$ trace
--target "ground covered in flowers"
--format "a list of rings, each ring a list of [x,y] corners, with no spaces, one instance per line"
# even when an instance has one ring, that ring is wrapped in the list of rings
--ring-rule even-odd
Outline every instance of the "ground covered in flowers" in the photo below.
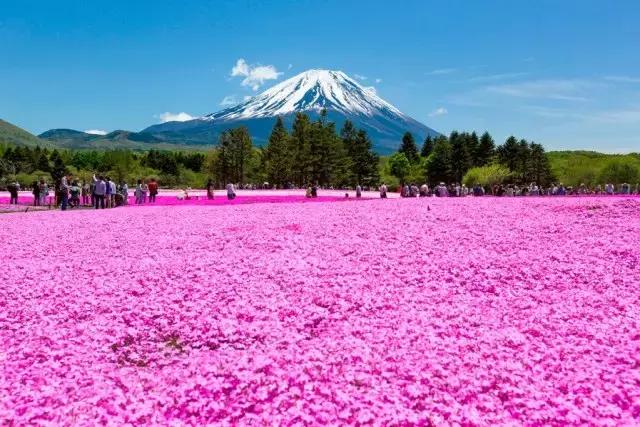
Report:
[[[574,424],[630,425],[640,423],[640,198],[490,198],[374,200],[338,203],[288,203],[223,206],[180,206],[92,211],[14,213],[0,216],[0,418],[2,424],[261,424],[433,424],[437,425]]]

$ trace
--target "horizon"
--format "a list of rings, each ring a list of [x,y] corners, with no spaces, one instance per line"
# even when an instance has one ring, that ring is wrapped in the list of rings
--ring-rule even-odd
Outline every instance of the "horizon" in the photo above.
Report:
[[[510,135],[542,143],[548,151],[580,150],[614,153],[637,152],[640,123],[640,65],[637,20],[640,15],[640,4],[624,0],[601,10],[602,1],[539,2],[531,4],[457,2],[453,4],[411,1],[391,6],[385,2],[340,3],[335,0],[267,3],[193,1],[181,8],[177,2],[137,2],[132,5],[121,0],[99,5],[70,0],[53,3],[31,0],[5,6],[0,21],[0,92],[0,117],[37,135],[56,127],[90,132],[135,131],[172,119],[182,120],[220,111],[309,69],[341,70],[405,114],[445,135],[454,130],[489,131],[499,144]]]

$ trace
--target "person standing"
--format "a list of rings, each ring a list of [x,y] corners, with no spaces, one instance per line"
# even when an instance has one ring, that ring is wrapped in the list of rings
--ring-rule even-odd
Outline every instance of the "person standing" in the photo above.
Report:
[[[151,177],[149,184],[148,183],[149,198],[149,202],[151,203],[155,203],[157,194],[158,194],[158,185],[155,179]]]
[[[35,206],[39,206],[40,202],[40,189],[38,181],[37,180],[33,182],[32,187],[32,193],[34,198],[33,201],[33,205]]]
[[[362,194],[362,189],[359,183],[358,185],[357,183],[356,188],[356,196],[357,198],[361,198]]]
[[[70,195],[69,206],[72,207],[79,207],[80,205],[80,197],[81,189],[78,185],[77,181],[73,181],[73,182],[70,188]]]
[[[43,178],[41,178],[39,184],[39,188],[40,202],[39,202],[41,206],[46,204],[46,200],[48,196],[49,192],[49,188],[47,183],[46,182]]]
[[[206,186],[207,198],[209,200],[213,200],[214,198],[214,185],[212,179],[209,179],[207,182]]]
[[[142,181],[140,178],[137,182],[136,188],[134,192],[135,200],[135,204],[141,204],[142,202]]]
[[[226,187],[228,200],[232,200],[235,199],[236,195],[235,190],[233,183],[228,183]]]
[[[94,188],[93,192],[95,209],[104,209],[105,207],[106,184],[102,176],[97,177],[97,179],[95,175],[93,176]]]
[[[127,181],[122,181],[120,189],[121,193],[123,197],[123,205],[128,205],[128,186],[126,182]]]
[[[85,180],[82,185],[81,189],[82,199],[82,204],[86,206],[89,205],[90,186]]]
[[[147,201],[147,196],[149,189],[148,185],[145,180],[142,180],[141,189],[142,203],[146,203]]]
[[[385,183],[383,182],[379,188],[380,198],[387,198],[387,187]]]
[[[18,194],[20,187],[18,182],[16,181],[15,181],[9,184],[8,183],[7,189],[10,194],[10,204],[18,204]]]
[[[105,185],[104,201],[105,203],[106,208],[111,208],[111,197],[112,195],[110,181],[110,177],[107,176],[104,181]]]
[[[61,210],[64,211],[67,209],[69,198],[69,187],[66,176],[63,176],[60,183],[59,187],[59,191],[61,206]]]

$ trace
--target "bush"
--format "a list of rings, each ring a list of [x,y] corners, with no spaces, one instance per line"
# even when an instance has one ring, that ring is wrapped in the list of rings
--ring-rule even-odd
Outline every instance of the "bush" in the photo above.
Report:
[[[511,171],[507,168],[498,164],[493,164],[486,166],[472,168],[468,170],[463,179],[463,183],[468,187],[472,187],[478,183],[484,187],[492,188],[495,185],[504,183],[511,175]]]
[[[616,184],[627,183],[634,183],[640,181],[640,169],[634,162],[629,159],[623,158],[615,159],[608,162],[601,171],[599,177],[600,182],[605,183],[612,183]]]

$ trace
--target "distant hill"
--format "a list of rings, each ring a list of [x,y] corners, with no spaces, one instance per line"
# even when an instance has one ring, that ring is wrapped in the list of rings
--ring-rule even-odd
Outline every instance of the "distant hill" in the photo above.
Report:
[[[150,134],[134,132],[123,130],[117,130],[104,135],[97,135],[71,129],[51,129],[39,135],[40,139],[58,148],[71,149],[93,149],[98,150],[121,149],[144,150],[156,149],[179,150],[207,149],[202,145],[194,146],[189,146],[172,141],[167,141],[157,138]]]
[[[48,142],[40,139],[34,135],[10,123],[0,119],[0,144],[6,144],[26,146],[34,147],[37,146],[51,146]]]
[[[551,168],[558,181],[566,185],[570,185],[574,186],[583,183],[590,185],[596,184],[602,170],[611,162],[615,160],[619,160],[640,169],[640,153],[618,154],[608,154],[591,151],[577,151],[552,151],[547,153]]]

